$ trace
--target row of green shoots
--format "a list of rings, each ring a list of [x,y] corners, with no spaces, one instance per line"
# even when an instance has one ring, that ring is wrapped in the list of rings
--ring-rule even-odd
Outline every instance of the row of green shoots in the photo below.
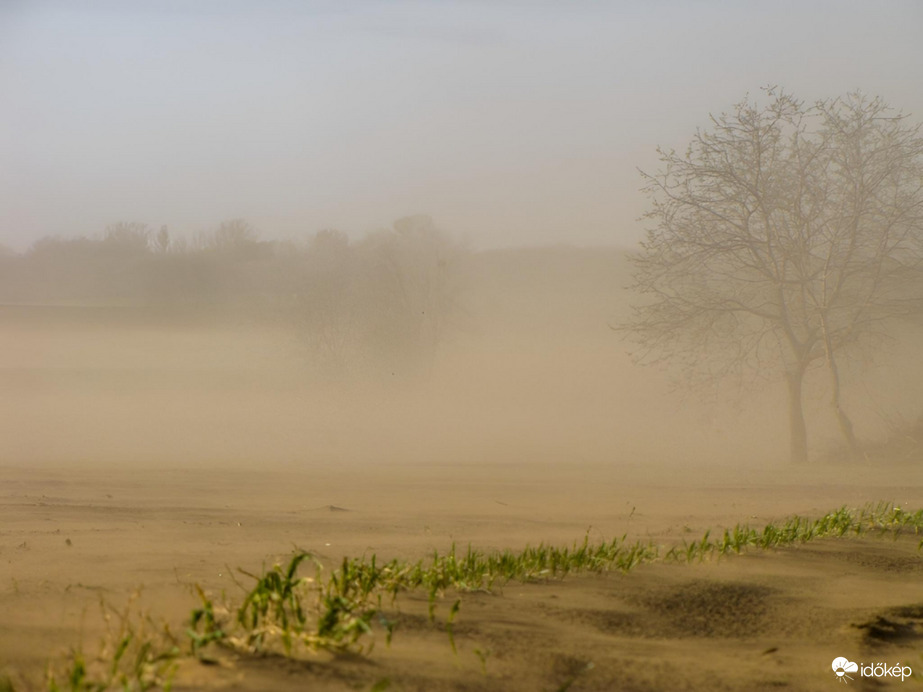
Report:
[[[412,592],[428,594],[428,615],[434,624],[439,603],[451,602],[442,624],[453,652],[456,648],[453,626],[467,592],[493,592],[508,582],[530,582],[560,579],[572,573],[627,572],[638,566],[656,561],[690,563],[752,549],[771,549],[829,537],[916,534],[923,532],[923,509],[912,513],[887,502],[858,509],[842,508],[815,519],[796,516],[755,529],[741,524],[717,534],[707,530],[700,539],[666,547],[648,541],[620,539],[592,543],[588,535],[568,548],[541,544],[518,551],[482,552],[469,547],[461,554],[453,544],[450,551],[413,562],[399,560],[381,561],[374,555],[343,559],[338,567],[329,572],[311,552],[297,550],[286,564],[277,564],[259,574],[239,570],[252,586],[241,585],[246,595],[236,608],[217,604],[199,585],[194,586],[200,603],[191,613],[185,633],[177,635],[165,625],[157,626],[149,616],[132,615],[131,607],[118,611],[101,604],[110,628],[99,655],[89,665],[83,652],[74,650],[63,665],[49,667],[46,686],[50,692],[101,692],[112,689],[131,691],[158,688],[169,690],[180,659],[191,656],[208,663],[219,649],[246,655],[272,653],[295,657],[320,650],[370,653],[378,631],[389,646],[398,623],[387,614],[397,612],[400,595]]]

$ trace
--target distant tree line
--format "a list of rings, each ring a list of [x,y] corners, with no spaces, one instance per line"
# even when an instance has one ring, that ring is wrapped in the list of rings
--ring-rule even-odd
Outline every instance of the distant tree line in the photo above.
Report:
[[[354,242],[340,230],[321,230],[303,242],[261,240],[258,231],[242,218],[225,221],[212,231],[186,238],[173,236],[165,225],[156,231],[144,223],[126,222],[110,225],[99,238],[44,237],[23,254],[0,252],[0,303],[150,306],[197,311],[230,312],[273,320],[292,326],[319,368],[338,375],[358,366],[371,366],[402,374],[427,372],[457,308],[461,264],[467,255],[461,245],[440,231],[429,216],[411,216],[396,221],[390,229],[373,232]]]

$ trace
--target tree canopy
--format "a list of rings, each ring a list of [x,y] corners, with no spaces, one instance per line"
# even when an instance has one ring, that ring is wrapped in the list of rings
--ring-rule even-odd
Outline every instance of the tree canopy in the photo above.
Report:
[[[698,131],[684,154],[660,149],[661,169],[655,173],[642,173],[650,200],[647,237],[634,261],[636,288],[643,296],[625,327],[641,347],[639,357],[644,363],[664,359],[678,362],[693,381],[710,381],[733,373],[783,374],[788,384],[792,460],[807,460],[807,435],[802,406],[802,384],[808,367],[824,363],[830,374],[832,407],[851,448],[857,448],[852,425],[841,404],[838,359],[847,358],[888,331],[890,322],[923,306],[919,289],[923,254],[923,143],[919,127],[878,99],[856,93],[807,105],[775,87],[764,92],[769,102],[762,106],[747,97],[726,113],[711,117],[711,128]]]

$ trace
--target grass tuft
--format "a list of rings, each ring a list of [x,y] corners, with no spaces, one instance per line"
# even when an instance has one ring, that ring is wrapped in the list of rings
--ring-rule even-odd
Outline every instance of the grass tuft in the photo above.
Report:
[[[156,688],[169,692],[181,652],[178,641],[165,624],[158,626],[149,615],[136,610],[134,604],[139,595],[136,591],[124,609],[116,610],[101,600],[100,606],[103,619],[106,624],[106,632],[101,641],[97,655],[89,661],[82,648],[72,649],[61,666],[48,666],[46,681],[48,692],[103,692],[114,689],[130,692],[142,692]]]
[[[381,563],[375,555],[344,559],[326,578],[323,567],[310,552],[297,550],[285,566],[278,564],[258,575],[238,570],[254,581],[234,615],[216,608],[201,587],[195,586],[202,605],[191,611],[187,634],[192,655],[204,660],[203,649],[212,644],[248,654],[271,652],[295,657],[301,650],[371,651],[375,640],[366,643],[379,625],[384,631],[388,646],[398,623],[385,615],[383,602],[395,606],[401,593],[426,592],[430,620],[435,623],[438,604],[450,590],[456,596],[443,624],[452,650],[457,654],[454,626],[466,592],[492,592],[497,584],[562,579],[572,573],[628,572],[637,567],[657,561],[695,563],[715,556],[738,555],[750,549],[767,550],[824,538],[872,534],[897,536],[923,533],[923,510],[911,512],[889,502],[856,509],[840,508],[817,519],[795,516],[754,529],[744,523],[725,528],[716,539],[708,529],[699,540],[663,547],[648,541],[629,541],[626,536],[591,544],[588,534],[570,546],[529,545],[520,551],[480,552],[470,546],[460,555],[453,544],[447,553],[414,562],[395,560]],[[119,612],[102,605],[107,626],[116,614],[118,627],[109,629],[99,656],[89,664],[82,650],[74,650],[64,666],[48,673],[47,688],[50,692],[103,692],[110,689],[141,691],[159,687],[168,691],[181,649],[166,627],[152,634],[150,617],[131,619],[129,609]],[[299,572],[306,561],[314,564],[315,577],[302,577]],[[486,674],[487,651],[474,649]],[[374,689],[385,689],[391,681],[381,680]]]

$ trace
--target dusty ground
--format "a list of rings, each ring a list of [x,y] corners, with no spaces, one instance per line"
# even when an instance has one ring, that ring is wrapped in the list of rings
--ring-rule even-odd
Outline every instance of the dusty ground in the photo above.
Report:
[[[0,565],[0,662],[16,678],[40,675],[47,661],[81,640],[92,651],[99,630],[98,599],[120,606],[143,586],[141,603],[177,628],[195,604],[189,586],[197,582],[211,593],[241,594],[228,572],[238,565],[252,570],[286,556],[294,544],[331,558],[374,552],[380,556],[416,557],[458,541],[484,548],[518,547],[539,541],[570,542],[590,528],[590,537],[607,538],[625,533],[666,541],[739,521],[757,524],[793,513],[817,514],[840,505],[892,498],[911,507],[923,506],[923,480],[918,472],[900,468],[900,485],[867,469],[854,469],[845,482],[790,482],[783,476],[724,473],[722,478],[651,478],[643,469],[584,465],[515,464],[458,466],[408,464],[374,468],[321,465],[300,471],[203,469],[83,469],[3,467],[0,471]],[[227,660],[223,666],[182,665],[176,689],[366,689],[386,678],[394,689],[556,690],[573,678],[572,690],[773,689],[815,690],[836,683],[829,663],[839,655],[852,660],[902,662],[923,673],[923,561],[915,540],[868,539],[831,541],[689,566],[654,564],[625,575],[585,576],[541,584],[507,584],[497,595],[465,594],[457,626],[458,656],[452,654],[442,625],[428,623],[423,601],[405,600],[392,647],[379,643],[367,659],[333,660],[326,656],[298,663],[277,659]],[[475,649],[486,653],[485,668]]]

